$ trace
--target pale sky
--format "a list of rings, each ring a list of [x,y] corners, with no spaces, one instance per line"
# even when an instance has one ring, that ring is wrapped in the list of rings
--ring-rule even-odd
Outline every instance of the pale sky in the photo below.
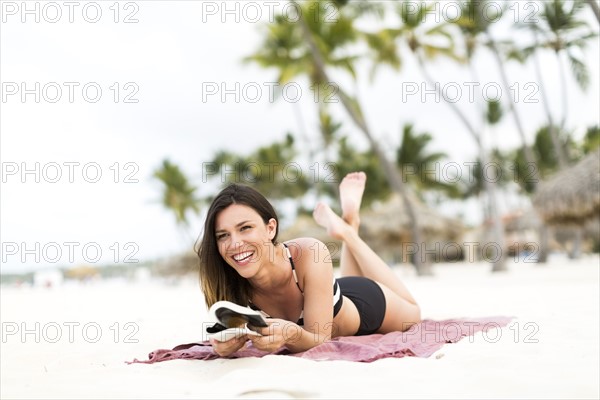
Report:
[[[2,166],[1,214],[2,272],[21,271],[42,267],[123,262],[127,256],[140,262],[174,254],[192,245],[176,228],[174,217],[161,206],[161,186],[151,175],[165,157],[179,164],[199,188],[199,195],[207,195],[214,187],[203,182],[202,165],[221,149],[244,153],[282,137],[289,130],[297,135],[299,144],[304,147],[294,109],[295,98],[313,147],[319,141],[314,102],[304,80],[296,80],[288,86],[288,98],[271,102],[269,88],[277,74],[240,61],[259,47],[261,27],[268,21],[270,10],[284,10],[287,2],[238,2],[238,15],[223,13],[222,2],[160,1],[115,2],[111,1],[75,2],[71,9],[62,2],[27,2],[31,14],[23,11],[21,2],[3,1],[0,31],[0,78],[2,85],[0,120],[0,154]],[[445,151],[452,162],[462,163],[474,159],[475,147],[447,106],[430,95],[421,101],[423,79],[415,62],[407,55],[401,74],[383,68],[373,83],[368,80],[368,65],[361,69],[357,88],[342,76],[334,78],[359,95],[371,128],[383,145],[398,146],[400,127],[410,121],[418,131],[428,131],[436,138],[431,149]],[[590,45],[585,58],[591,74],[590,89],[585,95],[570,83],[568,124],[579,138],[587,126],[599,123],[598,41]],[[517,105],[530,140],[535,129],[546,122],[541,104],[523,102],[525,95],[536,100],[534,68],[509,65],[509,77],[522,98]],[[431,72],[450,90],[462,89],[461,105],[473,116],[478,108],[467,101],[470,78],[466,70],[449,63],[431,64]],[[556,63],[551,54],[541,58],[554,114],[561,116],[561,94]],[[483,87],[498,87],[498,72],[490,57],[481,57],[476,61],[481,85],[475,89],[475,95],[481,97]],[[520,144],[509,114],[495,131],[495,144],[505,148]],[[344,119],[344,129],[358,146],[366,145],[363,139],[348,119]],[[460,210],[472,222],[478,221],[480,206],[473,202]],[[194,237],[200,232],[201,216],[191,221]],[[221,99],[221,88],[235,90],[238,83],[240,90]],[[333,109],[340,120],[345,115],[339,107]],[[459,209],[450,206],[441,212],[452,213]],[[417,94],[409,95],[406,90],[418,88]],[[588,20],[597,29],[592,14]],[[228,2],[231,11],[237,2]]]

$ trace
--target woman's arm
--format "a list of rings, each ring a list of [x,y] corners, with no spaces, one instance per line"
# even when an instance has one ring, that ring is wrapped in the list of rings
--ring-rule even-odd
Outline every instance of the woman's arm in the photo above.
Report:
[[[258,330],[263,336],[250,338],[257,348],[267,351],[274,351],[284,345],[292,352],[299,352],[307,350],[331,339],[333,331],[333,272],[330,253],[324,243],[312,238],[301,238],[289,243],[289,247],[293,248],[292,255],[297,270],[301,288],[304,294],[304,303],[303,308],[304,328],[293,322],[280,319],[269,319],[269,327]]]
[[[308,350],[322,343],[330,338],[331,334],[322,334],[309,331],[305,329],[293,322],[281,319],[268,319],[269,327],[259,328],[255,329],[263,336],[250,336],[249,338],[253,343],[254,347],[264,351],[274,352],[284,346],[294,353]],[[331,325],[322,330],[326,331]]]

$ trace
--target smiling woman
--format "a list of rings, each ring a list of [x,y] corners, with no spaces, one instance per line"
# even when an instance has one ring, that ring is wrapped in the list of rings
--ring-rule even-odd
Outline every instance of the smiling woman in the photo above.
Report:
[[[261,336],[246,335],[224,342],[212,341],[214,349],[220,356],[227,356],[242,348],[249,339],[260,350],[275,351],[284,346],[293,352],[304,351],[334,337],[403,331],[420,321],[420,310],[415,300],[397,276],[358,235],[360,205],[367,176],[362,172],[348,174],[340,184],[340,197],[343,214],[339,217],[324,203],[317,204],[313,213],[316,222],[325,228],[330,236],[343,242],[340,266],[342,277],[334,278],[329,252],[323,243],[313,238],[300,238],[281,243],[277,241],[278,219],[275,211],[267,199],[253,188],[233,183],[220,192],[211,205],[205,222],[204,233],[198,252],[200,259],[200,280],[208,308],[218,301],[229,301],[259,310],[267,317],[268,327],[255,329]]]

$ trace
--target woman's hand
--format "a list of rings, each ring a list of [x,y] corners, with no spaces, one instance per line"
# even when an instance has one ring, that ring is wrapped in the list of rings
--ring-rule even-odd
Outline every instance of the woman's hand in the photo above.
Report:
[[[269,352],[273,352],[290,343],[299,338],[302,333],[302,328],[293,322],[281,319],[276,319],[267,319],[268,327],[258,328],[260,327],[253,327],[251,328],[263,336],[250,336],[249,338],[257,349]]]
[[[224,342],[217,341],[216,339],[210,339],[210,342],[214,350],[218,355],[222,357],[226,357],[234,353],[244,346],[248,339],[247,335],[234,338]]]

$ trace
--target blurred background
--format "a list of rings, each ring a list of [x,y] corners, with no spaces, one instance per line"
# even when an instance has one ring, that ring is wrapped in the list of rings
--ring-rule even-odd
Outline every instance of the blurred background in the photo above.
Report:
[[[599,11],[597,1],[278,1],[264,2],[160,1],[78,2],[72,3],[3,1],[0,34],[0,114],[2,285],[56,286],[71,281],[176,279],[197,274],[197,257],[194,250],[210,200],[227,182],[249,183],[271,199],[281,217],[281,240],[313,235],[327,243],[336,264],[341,247],[312,222],[310,213],[317,199],[338,207],[337,186],[346,173],[362,169],[369,175],[363,204],[361,235],[388,263],[428,276],[436,263],[487,262],[491,272],[504,271],[509,263],[546,263],[551,257],[568,260],[600,251]]]

